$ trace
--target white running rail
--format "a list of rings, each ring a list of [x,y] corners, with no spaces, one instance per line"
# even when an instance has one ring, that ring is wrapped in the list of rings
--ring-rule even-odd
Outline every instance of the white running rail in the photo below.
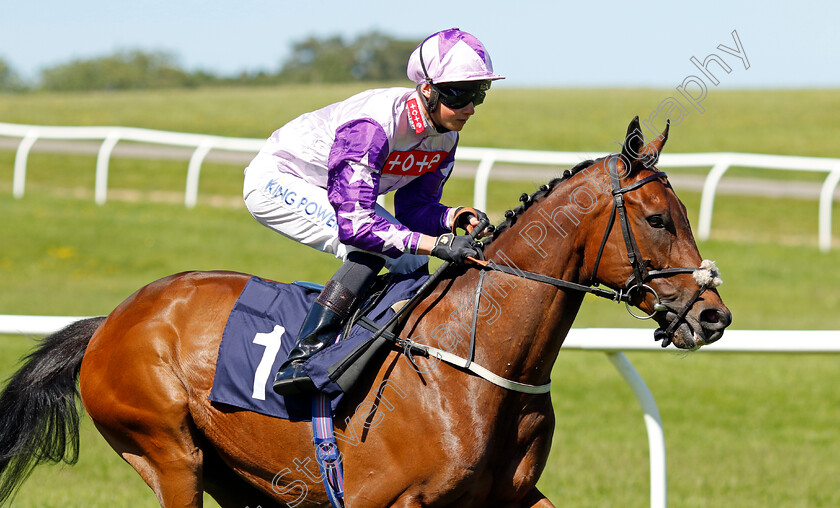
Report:
[[[631,388],[642,409],[649,443],[650,477],[650,508],[665,508],[667,504],[666,450],[663,425],[654,397],[639,374],[622,351],[672,351],[674,349],[664,350],[653,341],[652,331],[648,329],[638,329],[589,328],[571,330],[563,345],[563,350],[603,351]],[[727,330],[725,340],[703,348],[701,354],[734,352],[757,353],[840,353],[840,331],[821,330],[796,331],[792,330]],[[15,334],[37,336],[50,334],[84,317],[62,316],[34,316],[0,315],[0,334]]]
[[[202,163],[211,150],[257,153],[264,143],[262,139],[225,137],[121,127],[65,127],[41,126],[0,123],[0,136],[20,138],[15,160],[13,182],[13,195],[17,198],[24,196],[27,159],[32,146],[38,139],[65,140],[102,140],[97,159],[95,186],[95,199],[97,204],[104,204],[107,198],[108,166],[113,149],[119,141],[126,141],[194,148],[188,167],[184,202],[188,208],[194,207],[197,201],[199,177]],[[694,154],[662,154],[657,167],[711,167],[703,186],[697,236],[703,240],[708,239],[711,231],[713,208],[718,184],[728,169],[734,166],[778,170],[827,172],[819,197],[819,247],[824,252],[830,251],[832,236],[832,209],[834,192],[840,182],[840,158],[830,158],[734,153],[698,153]],[[486,210],[487,187],[491,171],[497,162],[519,164],[548,165],[572,165],[597,156],[586,152],[566,152],[460,147],[455,155],[458,161],[479,162],[474,187],[474,207]]]
[[[247,138],[239,138],[161,131],[137,128],[115,127],[59,127],[24,125],[0,123],[0,136],[20,137],[21,141],[16,152],[13,181],[13,195],[17,198],[23,197],[25,189],[26,169],[29,152],[36,141],[40,139],[59,140],[103,140],[97,158],[95,184],[95,202],[101,205],[106,203],[109,163],[113,149],[119,141],[125,141],[195,148],[188,165],[185,195],[185,204],[189,209],[196,205],[199,179],[202,162],[211,150],[219,150],[252,153],[256,154],[266,140]]]
[[[834,193],[840,182],[840,158],[829,158],[719,152],[715,153],[675,154],[662,154],[657,164],[658,168],[679,167],[711,167],[703,185],[698,227],[698,238],[705,240],[710,236],[714,203],[718,185],[725,172],[733,166],[777,170],[826,172],[827,176],[822,186],[819,201],[819,246],[824,253],[831,249],[832,229],[832,210]],[[487,188],[491,170],[496,162],[519,164],[550,165],[574,165],[584,160],[595,158],[592,153],[580,152],[529,151],[524,150],[460,147],[455,157],[460,160],[475,161],[479,163],[474,186],[474,207],[486,210]]]

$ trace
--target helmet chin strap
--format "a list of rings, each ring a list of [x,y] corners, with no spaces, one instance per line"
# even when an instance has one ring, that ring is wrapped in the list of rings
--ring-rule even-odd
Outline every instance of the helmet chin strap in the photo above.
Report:
[[[440,102],[439,101],[439,95],[437,91],[434,87],[431,87],[430,97],[426,97],[422,90],[422,84],[417,86],[418,94],[428,114],[428,118],[438,133],[443,133],[450,132],[450,130],[438,124],[434,119],[432,115],[434,111],[438,110]]]
[[[426,109],[430,121],[438,133],[445,133],[450,131],[450,130],[436,123],[432,116],[432,113],[438,110],[440,105],[439,93],[435,86],[433,86],[433,81],[427,71],[423,57],[423,45],[426,41],[424,40],[421,44],[419,50],[419,58],[421,65],[421,67],[425,77],[426,83],[430,85],[430,96],[427,98],[423,92],[422,89],[423,84],[418,84],[417,87],[418,94]]]

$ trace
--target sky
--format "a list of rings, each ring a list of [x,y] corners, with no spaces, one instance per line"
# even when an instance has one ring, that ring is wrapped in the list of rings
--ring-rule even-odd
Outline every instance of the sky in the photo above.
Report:
[[[175,55],[182,68],[232,76],[242,71],[277,71],[294,43],[309,37],[345,36],[348,40],[375,29],[396,38],[421,41],[426,35],[455,26],[476,35],[490,51],[496,71],[508,77],[494,87],[630,87],[673,88],[691,82],[692,75],[704,80],[709,88],[789,88],[840,87],[840,31],[837,26],[840,3],[829,1],[758,2],[720,1],[673,2],[565,1],[490,0],[461,2],[285,0],[134,0],[126,3],[109,0],[3,0],[0,4],[0,57],[26,79],[35,79],[41,69],[77,59],[103,56],[118,50],[166,51]],[[708,62],[709,77],[690,61]],[[714,53],[719,60],[706,61]],[[727,64],[727,72],[717,61]]]

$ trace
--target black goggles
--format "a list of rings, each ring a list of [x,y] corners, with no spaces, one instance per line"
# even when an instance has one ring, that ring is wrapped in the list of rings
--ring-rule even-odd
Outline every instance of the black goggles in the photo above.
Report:
[[[471,103],[475,106],[482,104],[485,98],[487,89],[488,91],[492,82],[489,81],[479,81],[475,82],[462,82],[431,84],[438,92],[440,102],[452,109],[460,109],[465,107]]]

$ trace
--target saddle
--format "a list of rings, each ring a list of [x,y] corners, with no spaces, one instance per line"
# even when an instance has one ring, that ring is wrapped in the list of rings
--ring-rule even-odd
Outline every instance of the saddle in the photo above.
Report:
[[[336,343],[326,349],[332,349],[329,355],[326,351],[317,354],[304,364],[304,368],[319,390],[331,396],[349,392],[369,366],[377,360],[381,352],[391,349],[399,340],[396,334],[403,322],[390,319],[416,295],[416,291],[429,276],[425,274],[419,275],[397,275],[389,273],[378,277],[374,283],[365,301],[348,319],[337,339]],[[307,283],[301,283],[307,287],[319,293],[323,286]],[[302,284],[297,280],[294,284]]]
[[[271,376],[285,360],[295,343],[302,321],[321,289],[320,285],[304,282],[285,284],[252,277],[245,286],[229,316],[220,346],[213,386],[209,397],[212,402],[226,404],[272,416],[297,420],[311,420],[311,409],[306,398],[297,402],[294,397],[275,396],[271,388]],[[304,364],[304,369],[318,389],[329,397],[333,411],[364,373],[375,367],[373,363],[382,361],[385,353],[397,343],[398,320],[393,319],[397,309],[415,294],[430,277],[426,274],[384,274],[374,283],[366,300],[346,323],[336,342],[315,355]]]

